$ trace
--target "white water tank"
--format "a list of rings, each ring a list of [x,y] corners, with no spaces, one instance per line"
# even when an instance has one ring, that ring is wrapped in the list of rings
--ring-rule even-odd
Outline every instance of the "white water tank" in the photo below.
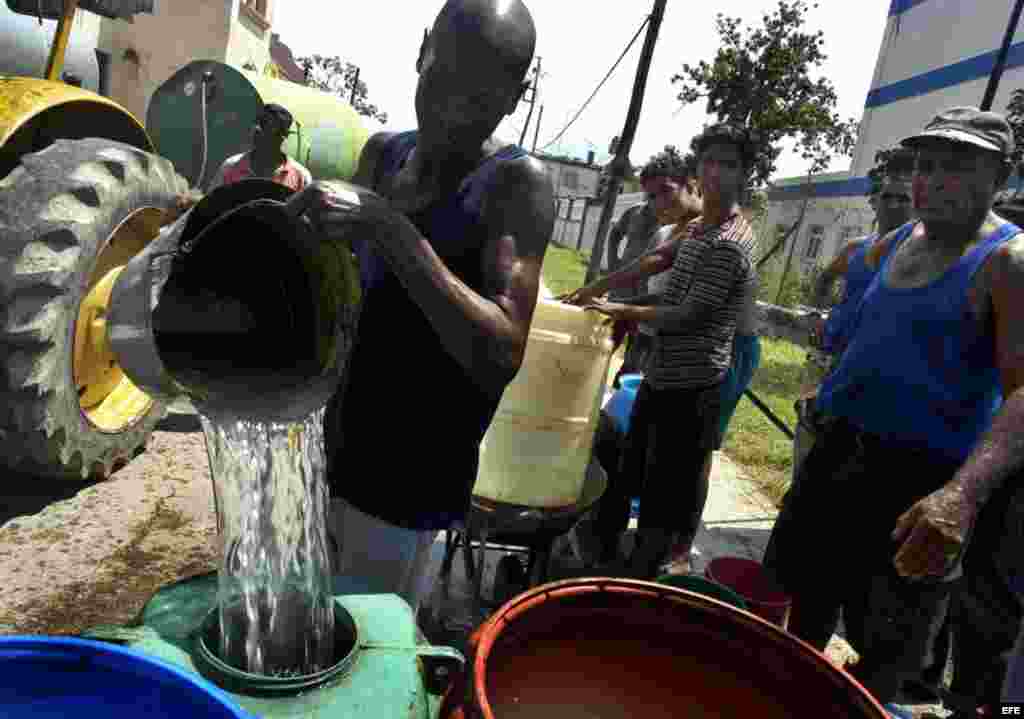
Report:
[[[605,391],[612,348],[610,326],[606,325],[602,315],[552,300],[543,286],[537,303],[523,363],[516,377],[506,388],[494,418],[481,444],[479,469],[473,495],[495,501],[531,507],[551,508],[571,506],[579,500],[591,454],[601,404]]]

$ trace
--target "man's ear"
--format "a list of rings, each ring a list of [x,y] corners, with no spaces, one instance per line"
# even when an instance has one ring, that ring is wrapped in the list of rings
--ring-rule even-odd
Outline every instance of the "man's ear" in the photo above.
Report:
[[[422,39],[416,64],[416,71],[418,75],[421,71],[425,57],[430,35],[429,30],[424,29],[423,39]]]

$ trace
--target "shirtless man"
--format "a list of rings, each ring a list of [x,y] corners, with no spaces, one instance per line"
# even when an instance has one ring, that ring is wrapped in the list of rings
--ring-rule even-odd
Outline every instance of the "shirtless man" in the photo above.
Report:
[[[340,547],[335,571],[366,581],[369,591],[398,593],[415,609],[430,586],[429,551],[436,534],[465,519],[477,473],[479,446],[505,388],[520,368],[538,293],[541,265],[554,224],[553,187],[544,166],[521,149],[491,137],[501,120],[516,110],[535,48],[535,26],[522,0],[448,0],[424,37],[416,63],[418,132],[373,135],[363,150],[354,183],[376,192],[363,194],[357,215],[364,244],[366,286],[355,348],[350,358],[346,386],[328,405],[325,421],[331,503],[329,527]],[[351,235],[352,214],[328,195],[310,218],[328,237]]]
[[[973,523],[991,493],[1008,481],[1020,481],[1024,460],[1024,288],[1024,240],[1019,229],[991,212],[994,197],[1009,175],[1014,136],[1004,117],[972,108],[954,108],[938,115],[921,133],[902,142],[917,152],[913,189],[914,208],[921,222],[908,224],[874,244],[866,259],[878,267],[837,368],[824,382],[816,404],[830,421],[801,469],[810,481],[798,481],[787,497],[770,539],[764,562],[794,599],[792,633],[822,650],[832,636],[840,609],[854,609],[850,630],[862,657],[851,671],[883,703],[894,700],[901,682],[921,675],[946,609],[951,581],[960,575],[961,555]]]

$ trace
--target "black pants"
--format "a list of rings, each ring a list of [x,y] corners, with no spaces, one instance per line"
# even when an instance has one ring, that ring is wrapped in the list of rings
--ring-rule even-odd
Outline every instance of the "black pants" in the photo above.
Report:
[[[641,497],[640,529],[663,529],[679,534],[682,543],[692,543],[698,531],[708,492],[708,483],[703,474],[704,463],[714,446],[719,420],[720,390],[718,385],[702,389],[656,390],[644,381],[638,391],[631,414],[629,431],[622,442],[619,465],[615,471],[609,471],[609,485],[600,503],[597,518],[597,531],[605,547],[615,547],[622,532],[628,527],[630,501],[633,496]],[[599,459],[606,468],[615,460],[614,434],[609,422],[595,444]]]
[[[842,613],[852,645],[862,657],[853,674],[883,703],[894,700],[903,681],[917,678],[931,664],[933,647],[942,627],[956,581],[910,581],[900,576],[892,564],[898,546],[890,537],[899,516],[916,502],[948,482],[960,465],[925,449],[896,446],[860,432],[840,420],[823,427],[784,502],[765,553],[765,566],[794,599],[789,631],[820,649],[828,643]]]
[[[613,387],[618,389],[621,376],[634,373],[643,372],[648,358],[653,348],[654,340],[653,336],[636,330],[629,337],[623,363],[613,381]]]
[[[1023,613],[1019,597],[1024,576],[1024,476],[1018,476],[1007,481],[1003,487],[992,495],[979,514],[964,559],[964,579],[951,607],[954,654],[954,675],[950,692],[983,705],[993,706],[999,702],[1008,659],[1021,626]]]

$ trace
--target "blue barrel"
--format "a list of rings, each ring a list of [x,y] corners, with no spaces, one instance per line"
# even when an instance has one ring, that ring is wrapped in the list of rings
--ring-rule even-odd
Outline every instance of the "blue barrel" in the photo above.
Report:
[[[181,719],[253,719],[251,715],[239,708],[226,693],[200,677],[135,651],[102,642],[62,637],[16,636],[0,638],[0,717],[7,719],[63,719],[67,717],[136,717]]]

